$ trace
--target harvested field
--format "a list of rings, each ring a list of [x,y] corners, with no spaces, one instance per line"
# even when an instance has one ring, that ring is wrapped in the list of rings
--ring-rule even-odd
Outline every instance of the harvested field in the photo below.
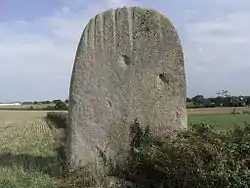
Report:
[[[46,114],[46,112],[4,111],[0,111],[0,187],[8,188],[13,187],[24,188],[34,188],[47,187],[49,188],[56,187],[59,182],[53,175],[52,169],[57,170],[57,154],[54,150],[54,144],[55,140],[46,122],[43,118]]]

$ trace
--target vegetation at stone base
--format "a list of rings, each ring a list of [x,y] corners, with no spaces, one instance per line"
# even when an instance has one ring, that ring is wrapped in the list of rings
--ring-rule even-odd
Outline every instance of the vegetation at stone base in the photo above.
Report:
[[[55,127],[56,125],[56,128],[66,128],[67,124],[67,112],[48,112],[45,118],[49,126],[51,127],[52,123]]]
[[[56,102],[55,103],[55,109],[66,110],[68,109],[68,107],[66,103],[60,100]]]
[[[127,181],[137,187],[217,187],[250,187],[250,125],[241,128],[237,127],[233,129],[225,131],[220,131],[216,130],[208,124],[204,123],[194,124],[187,130],[166,137],[163,140],[152,136],[149,127],[143,128],[136,120],[131,126],[131,147],[130,154],[128,158],[128,162],[125,169],[120,169],[114,166],[110,163],[107,164],[111,169],[108,177],[114,177],[120,180]],[[96,186],[97,180],[84,168],[76,171],[70,174],[65,175],[62,186],[66,187]]]
[[[126,182],[138,187],[249,187],[250,183],[249,169],[250,165],[250,129],[249,125],[239,128],[229,131],[227,126],[223,126],[225,131],[219,131],[205,123],[198,122],[185,131],[176,133],[161,140],[151,135],[151,131],[148,127],[144,128],[138,122],[134,122],[131,126],[131,149],[127,164],[125,169],[120,169],[108,163],[112,171],[107,175],[98,179],[90,174],[87,167],[70,173],[65,172],[65,156],[64,149],[66,120],[66,113],[55,112],[47,116],[51,124],[50,129],[48,129],[48,125],[41,119],[30,125],[14,126],[17,130],[13,132],[13,127],[8,127],[9,135],[9,144],[7,142],[1,142],[0,170],[0,187],[40,187],[59,187],[63,188],[91,186],[95,186],[106,179],[111,178]],[[62,120],[58,121],[53,120],[61,117]],[[204,121],[201,117],[200,121]]]
[[[213,130],[209,125],[204,123],[192,126],[190,129],[167,137],[163,140],[151,136],[148,128],[144,131],[137,121],[132,126],[131,131],[132,135],[131,150],[127,170],[120,175],[120,178],[124,178],[137,184],[143,187],[230,187],[250,187],[250,126],[248,125],[243,129],[237,128],[226,133]]]

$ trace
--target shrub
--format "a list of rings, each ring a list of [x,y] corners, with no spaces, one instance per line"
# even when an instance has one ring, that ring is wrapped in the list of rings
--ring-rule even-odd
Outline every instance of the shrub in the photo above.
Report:
[[[54,126],[57,128],[63,128],[65,129],[67,125],[67,117],[68,117],[66,112],[48,112],[46,116],[46,120],[50,126],[51,127],[53,123],[53,127]]]
[[[68,108],[67,104],[65,102],[61,101],[57,101],[55,104],[55,109],[60,110],[67,110]]]
[[[242,110],[242,113],[248,115],[250,114],[250,113],[249,109],[245,109],[247,110]]]
[[[242,129],[237,128],[233,131],[223,132],[214,131],[208,124],[193,125],[189,130],[168,136],[163,140],[151,136],[149,128],[145,130],[141,127],[139,123],[135,122],[131,128],[131,149],[126,171],[119,174],[119,176],[139,185],[142,187],[203,187],[250,187],[250,126],[246,126],[246,128]]]
[[[218,187],[222,188],[226,187],[245,188],[250,187],[250,127],[248,124],[243,130],[237,127],[233,130],[222,132],[215,130],[209,125],[205,123],[199,124],[194,124],[187,130],[169,135],[162,139],[152,136],[149,126],[143,127],[137,120],[130,126],[130,134],[131,138],[129,155],[125,167],[121,169],[111,163],[104,161],[109,167],[110,171],[108,175],[115,178],[129,182],[137,187],[159,187],[168,188],[177,187],[191,188],[200,187],[209,188]],[[64,179],[66,187],[70,185],[74,187],[81,187],[84,185],[95,185],[96,180],[91,178],[91,175],[87,175],[85,170],[80,170]]]

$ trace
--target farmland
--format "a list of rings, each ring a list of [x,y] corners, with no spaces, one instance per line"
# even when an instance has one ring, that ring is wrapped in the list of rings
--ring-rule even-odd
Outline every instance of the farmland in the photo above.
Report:
[[[242,110],[245,108],[241,107],[236,108],[235,112],[241,114],[231,114],[233,108],[231,107],[226,107],[224,108],[204,108],[188,109],[188,121],[189,125],[192,123],[206,123],[210,124],[216,128],[216,129],[225,130],[232,128],[235,128],[236,125],[240,127],[246,126],[244,125],[247,124],[245,123],[250,124],[250,116],[242,114]]]
[[[58,181],[51,175],[50,170],[54,168],[55,169],[54,165],[58,155],[54,151],[54,147],[55,139],[43,118],[46,114],[42,112],[8,111],[1,111],[0,114],[0,152],[0,187],[8,188],[9,187],[30,187],[34,188],[45,187],[57,187]]]
[[[55,149],[55,145],[57,144],[60,134],[60,130],[51,130],[44,119],[46,115],[46,111],[21,111],[17,110],[15,111],[1,110],[0,113],[0,187],[8,188],[9,187],[30,187],[34,188],[47,187],[58,187],[61,181],[58,177],[60,173],[58,158],[58,154]],[[189,123],[198,123],[205,122],[210,123],[218,129],[226,130],[229,128],[233,128],[236,123],[239,126],[244,126],[245,122],[250,123],[250,116],[241,114],[231,115],[232,108],[215,108],[211,109],[188,109],[189,119]],[[243,109],[238,107],[236,111],[240,111]]]
[[[44,109],[49,107],[53,107],[56,105],[52,103],[48,104],[23,104],[19,106],[5,105],[7,106],[2,105],[4,106],[0,106],[0,110],[39,110]]]

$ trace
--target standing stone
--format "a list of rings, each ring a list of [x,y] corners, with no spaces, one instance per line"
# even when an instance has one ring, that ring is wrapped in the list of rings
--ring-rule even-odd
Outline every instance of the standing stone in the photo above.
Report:
[[[170,131],[187,127],[186,102],[186,82],[184,66],[183,54],[179,38],[175,29],[169,20],[161,14],[154,10],[135,7],[113,9],[99,14],[92,19],[90,21],[85,28],[79,43],[76,55],[71,79],[69,103],[69,127],[67,135],[67,141],[66,150],[68,159],[72,167],[76,167],[83,166],[92,162],[96,162],[99,158],[98,150],[105,151],[107,156],[117,160],[121,157],[129,146],[129,124],[137,118],[142,125],[149,125],[154,134],[158,136],[163,136]]]

